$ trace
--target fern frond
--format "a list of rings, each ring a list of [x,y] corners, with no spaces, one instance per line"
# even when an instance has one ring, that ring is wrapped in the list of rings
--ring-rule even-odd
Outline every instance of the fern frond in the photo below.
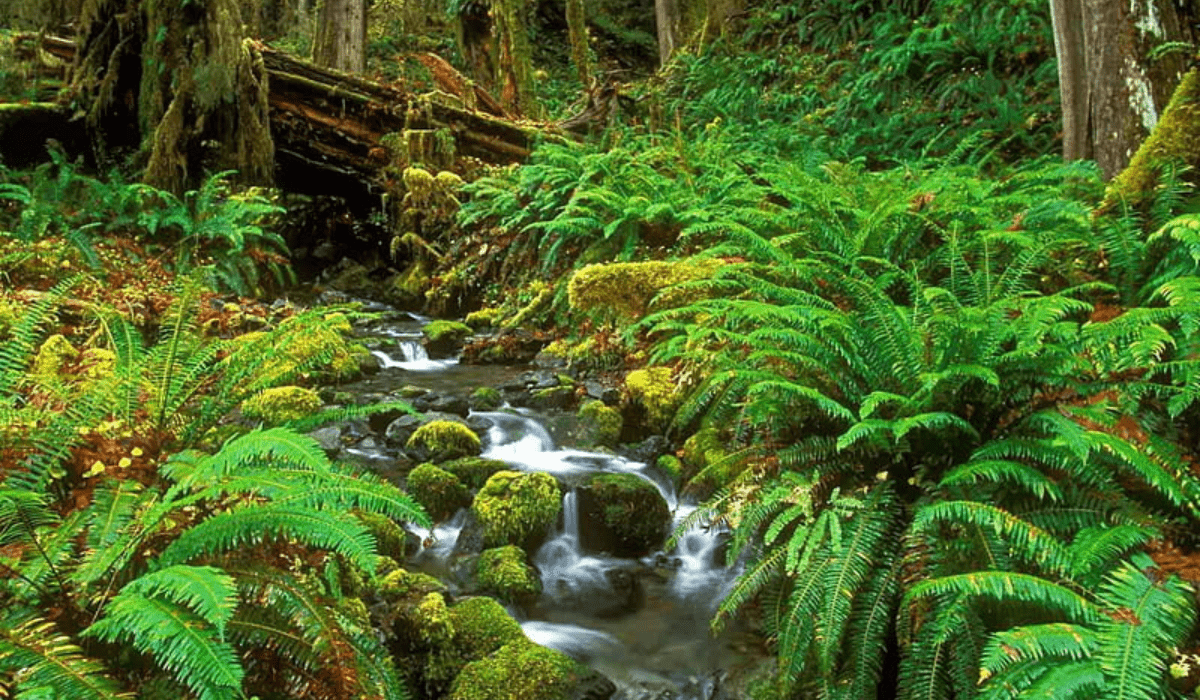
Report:
[[[17,692],[16,697],[43,697],[48,689],[52,697],[67,698],[74,700],[132,700],[135,696],[131,693],[122,692],[116,681],[108,676],[104,668],[99,662],[84,656],[79,648],[51,622],[35,617],[18,618],[6,613],[0,620],[0,682]]]

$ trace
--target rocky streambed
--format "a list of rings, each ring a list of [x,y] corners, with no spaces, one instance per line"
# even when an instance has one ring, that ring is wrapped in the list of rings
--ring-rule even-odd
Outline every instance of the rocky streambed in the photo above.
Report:
[[[423,413],[382,413],[318,430],[313,435],[331,455],[360,464],[405,486],[437,521],[430,530],[415,528],[393,538],[389,553],[402,564],[372,607],[373,620],[385,633],[417,695],[464,697],[461,686],[484,660],[499,657],[516,624],[525,639],[567,655],[577,663],[567,696],[624,700],[717,700],[743,697],[748,670],[760,667],[764,656],[755,639],[736,623],[715,637],[708,628],[713,612],[739,573],[739,565],[725,566],[726,531],[692,516],[697,506],[679,495],[678,477],[661,458],[672,446],[655,434],[631,444],[616,444],[620,430],[611,425],[620,393],[604,382],[577,376],[553,358],[524,366],[472,366],[458,363],[454,346],[432,346],[420,331],[428,320],[399,312],[360,328],[379,363],[379,371],[361,381],[327,391],[327,399],[357,405],[404,400]],[[541,670],[515,673],[511,682],[561,670],[527,650],[508,662]]]

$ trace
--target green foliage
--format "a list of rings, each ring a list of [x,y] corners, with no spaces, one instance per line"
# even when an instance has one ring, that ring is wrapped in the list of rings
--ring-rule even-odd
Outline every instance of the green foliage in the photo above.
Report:
[[[523,545],[529,540],[543,534],[555,521],[561,509],[561,496],[557,482],[548,474],[540,472],[524,473],[509,471],[501,471],[493,474],[476,495],[472,509],[483,529],[484,542],[489,546],[498,546],[510,544]]]
[[[524,640],[505,645],[489,657],[467,664],[455,680],[449,696],[450,700],[503,700],[514,697],[528,698],[532,700],[561,700],[568,697],[570,691],[582,673],[582,667],[563,653]]]
[[[526,554],[518,547],[509,544],[508,546],[483,550],[477,563],[478,580],[483,590],[493,593],[502,600],[508,602],[516,602],[535,599],[541,592],[541,580],[537,573],[526,561]]]
[[[340,589],[314,571],[289,571],[290,551],[326,552],[328,566],[353,567],[371,576],[377,561],[374,540],[353,513],[367,513],[429,525],[427,515],[405,494],[377,478],[331,464],[314,441],[284,428],[253,432],[228,443],[214,455],[186,451],[171,458],[161,470],[162,484],[144,486],[132,481],[105,480],[95,486],[91,502],[62,519],[54,514],[43,495],[17,486],[0,491],[0,542],[20,547],[0,581],[0,599],[17,611],[44,606],[70,611],[65,621],[82,620],[83,636],[129,646],[202,698],[244,697],[246,649],[278,655],[294,683],[318,684],[311,671],[336,663],[345,670],[330,693],[348,697],[360,691],[397,699],[403,693],[372,632],[361,622],[335,611]],[[68,642],[46,637],[51,624],[19,614],[7,617],[0,633],[0,677],[19,691],[32,689],[33,676],[16,673],[15,662],[47,669],[35,681],[67,697],[110,697],[117,669],[82,659]],[[27,633],[36,626],[44,641],[34,645]],[[84,683],[95,687],[86,693],[70,689]]]
[[[435,420],[420,426],[410,437],[406,444],[406,450],[420,452],[423,457],[436,462],[475,456],[481,452],[481,443],[478,436],[469,428],[462,423],[446,420]]]
[[[440,521],[452,515],[460,509],[469,505],[471,501],[467,488],[455,475],[433,464],[425,463],[414,468],[408,475],[406,482],[406,488],[434,519]]]

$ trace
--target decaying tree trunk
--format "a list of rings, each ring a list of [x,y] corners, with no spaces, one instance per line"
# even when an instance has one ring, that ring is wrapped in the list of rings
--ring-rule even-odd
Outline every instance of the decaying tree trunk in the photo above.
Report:
[[[206,173],[236,169],[242,182],[269,184],[274,170],[274,150],[268,121],[266,76],[256,47],[243,38],[239,4],[236,0],[87,0],[82,11],[72,82],[86,109],[87,121],[98,163],[106,166],[132,155],[145,159],[146,182],[177,193],[197,186]]]
[[[497,94],[506,113],[518,116],[537,117],[539,110],[533,91],[532,49],[529,40],[527,16],[530,9],[530,0],[473,0],[462,5],[457,16],[457,39],[472,78],[493,94]]]
[[[313,50],[313,61],[322,66],[348,72],[364,73],[366,66],[367,15],[365,0],[323,0],[317,21]]]
[[[586,21],[586,11],[584,0],[566,0],[566,17],[571,48],[572,61],[575,66],[582,85],[585,90],[589,90],[591,86],[593,69],[591,59]]]
[[[1192,23],[1197,17],[1194,0],[1179,3],[1174,0],[1051,0],[1064,118],[1064,158],[1094,158],[1107,178],[1113,177],[1126,166],[1140,143],[1151,133],[1186,67],[1185,54],[1177,51],[1155,57],[1155,50],[1172,42],[1194,41]]]

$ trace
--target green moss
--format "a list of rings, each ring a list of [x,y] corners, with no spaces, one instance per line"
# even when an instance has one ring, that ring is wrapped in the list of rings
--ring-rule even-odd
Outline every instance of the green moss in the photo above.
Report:
[[[357,512],[356,517],[367,529],[375,539],[378,553],[383,556],[396,560],[404,560],[406,553],[406,538],[405,531],[394,521],[383,515],[367,512]]]
[[[554,523],[561,508],[561,497],[557,483],[553,477],[544,473],[524,473],[512,471],[500,471],[491,476],[477,495],[472,507],[475,514],[483,528],[484,541],[489,547],[509,544],[524,545],[530,538],[543,532]]]
[[[431,343],[458,342],[470,336],[473,332],[470,326],[460,322],[441,320],[429,322],[424,326],[422,331]]]
[[[1126,168],[1111,183],[1106,199],[1110,206],[1122,201],[1137,202],[1152,194],[1158,178],[1157,166],[1168,162],[1179,161],[1194,167],[1200,159],[1200,111],[1200,69],[1192,68],[1182,79],[1154,130],[1141,145]]]
[[[668,287],[683,283],[711,277],[721,265],[717,260],[671,262],[653,261],[588,265],[575,272],[568,285],[568,299],[571,307],[576,310],[626,320],[635,320],[645,315],[650,309],[655,296]],[[658,307],[667,307],[691,300],[674,294],[671,304],[659,303]]]
[[[409,266],[401,273],[391,278],[387,292],[388,301],[402,305],[420,303],[431,286],[431,281],[428,269],[429,265],[425,260],[418,260]]]
[[[469,504],[471,500],[468,490],[455,475],[432,464],[426,463],[414,468],[408,475],[406,485],[407,490],[435,521],[443,520]]]
[[[496,594],[502,601],[513,602],[534,598],[541,593],[541,582],[535,570],[527,564],[525,552],[518,547],[512,545],[485,550],[477,561],[478,581],[484,590]]]
[[[583,442],[586,446],[594,446],[615,447],[619,440],[623,424],[623,419],[620,412],[598,400],[594,400],[586,403],[579,408],[578,415],[580,423],[580,435]]]
[[[647,481],[630,474],[600,474],[589,479],[585,487],[589,491],[590,501],[598,506],[602,525],[615,537],[621,550],[615,553],[621,556],[638,556],[648,553],[661,543],[664,532],[664,523],[669,520],[670,512],[658,489]]]
[[[474,410],[491,411],[499,408],[503,403],[503,397],[497,389],[490,387],[479,387],[472,392],[470,396],[470,404]]]
[[[452,685],[448,700],[565,700],[584,673],[585,669],[563,653],[525,641],[518,641],[506,645],[487,658],[467,664]]]
[[[399,569],[384,576],[379,585],[379,595],[391,599],[415,597],[422,597],[432,592],[443,592],[447,590],[445,585],[437,579],[426,574]]]
[[[722,436],[716,428],[707,427],[698,431],[684,442],[681,454],[685,477],[690,478],[690,485],[707,492],[726,486],[745,468],[745,463],[737,460],[727,460],[728,453]]]
[[[471,661],[483,658],[505,645],[526,639],[519,625],[496,600],[488,597],[475,597],[460,601],[450,608],[450,620],[456,632],[453,644],[457,651],[464,658]]]
[[[625,399],[643,407],[646,412],[647,425],[651,430],[662,431],[669,425],[682,398],[673,377],[673,369],[666,367],[650,367],[629,372],[625,380]]]
[[[455,421],[440,420],[427,423],[419,427],[406,443],[406,449],[425,453],[425,458],[435,462],[450,460],[478,455],[481,451],[481,443],[477,435],[468,427]]]
[[[500,309],[492,307],[488,307],[469,313],[465,318],[465,323],[473,329],[477,329],[495,326],[497,322],[502,317],[503,313]]]
[[[65,367],[77,360],[80,354],[64,336],[56,334],[47,338],[40,347],[32,362],[31,373],[36,381],[54,381],[61,373]]]
[[[432,647],[442,646],[450,642],[454,635],[454,628],[443,595],[437,592],[431,592],[424,596],[416,607],[416,616],[419,626],[417,632],[421,640],[426,644]]]
[[[549,303],[554,295],[555,287],[540,280],[534,280],[527,288],[523,294],[532,294],[532,299],[513,316],[502,324],[502,328],[507,329],[519,328],[527,323]]]
[[[498,472],[510,469],[510,465],[503,461],[478,457],[469,457],[441,463],[442,468],[458,477],[467,487],[473,490],[479,490],[492,475]]]
[[[673,484],[677,487],[680,485],[683,472],[683,466],[681,460],[673,455],[661,455],[656,462],[657,468],[670,478]]]
[[[274,425],[308,416],[318,411],[323,406],[317,391],[297,386],[281,386],[264,390],[244,401],[241,406],[242,413],[246,418]]]

